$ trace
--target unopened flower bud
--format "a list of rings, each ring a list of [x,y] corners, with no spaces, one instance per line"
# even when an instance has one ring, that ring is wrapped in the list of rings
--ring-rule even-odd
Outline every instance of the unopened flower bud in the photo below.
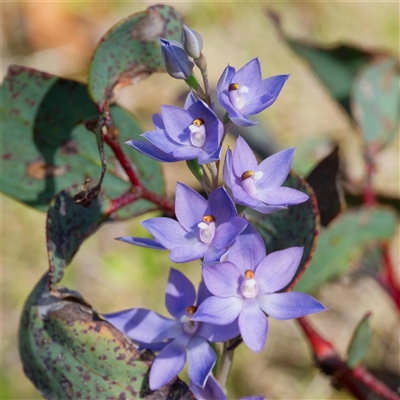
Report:
[[[203,38],[199,33],[184,25],[183,28],[183,40],[184,48],[187,54],[191,57],[196,60],[200,57],[203,46]]]
[[[182,79],[186,80],[190,77],[193,67],[193,63],[189,60],[188,56],[180,43],[172,40],[160,39],[163,62],[166,70],[168,74],[174,78],[178,79]]]

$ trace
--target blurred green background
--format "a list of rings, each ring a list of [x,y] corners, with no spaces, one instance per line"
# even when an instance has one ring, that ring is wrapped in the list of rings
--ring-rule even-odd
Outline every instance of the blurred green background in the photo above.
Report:
[[[296,145],[295,170],[305,175],[312,164],[328,152],[326,141],[332,139],[338,141],[347,179],[356,187],[362,181],[364,174],[359,135],[344,112],[334,101],[304,60],[295,55],[280,38],[267,16],[269,8],[280,14],[284,30],[293,38],[307,40],[323,46],[332,46],[343,43],[368,49],[385,51],[399,57],[399,3],[379,2],[217,2],[165,2],[176,8],[185,18],[188,25],[203,35],[211,83],[214,87],[228,62],[237,69],[256,56],[260,59],[264,77],[284,73],[292,74],[277,102],[259,117],[267,127],[276,149]],[[130,14],[146,8],[154,2],[15,2],[2,4],[2,77],[10,64],[21,64],[57,75],[85,80],[93,51],[100,37],[115,23]],[[66,274],[63,284],[78,291],[101,313],[136,307],[150,308],[166,315],[163,294],[171,264],[166,253],[149,251],[112,240],[117,236],[126,235],[145,236],[146,232],[136,219],[129,222],[107,224],[84,244]],[[2,366],[1,399],[37,399],[41,397],[23,373],[17,346],[17,333],[20,314],[24,301],[47,267],[45,240],[45,215],[1,195],[2,227]],[[229,387],[230,398],[253,394],[265,395],[270,399],[327,399],[350,398],[348,394],[333,389],[328,379],[313,368],[309,349],[295,321],[272,321],[267,343],[262,353],[254,354],[242,345],[237,352]],[[372,326],[375,333],[367,359],[367,366],[386,374],[400,374],[399,357],[399,328],[395,307],[380,286],[370,278],[345,277],[321,288],[317,297],[331,310],[311,318],[317,328],[344,354],[353,330],[366,311],[373,311]],[[159,110],[160,104],[176,104],[177,99],[186,89],[182,82],[161,74],[152,76],[135,87],[126,88],[119,94],[119,102],[134,112],[145,130],[152,128],[151,115]],[[399,196],[399,142],[398,138],[378,156],[374,185],[377,193],[389,196]],[[196,185],[182,164],[165,165],[168,194],[173,195],[176,181]],[[196,282],[200,279],[199,263],[176,266]],[[399,265],[398,233],[391,246],[391,252],[395,265]]]

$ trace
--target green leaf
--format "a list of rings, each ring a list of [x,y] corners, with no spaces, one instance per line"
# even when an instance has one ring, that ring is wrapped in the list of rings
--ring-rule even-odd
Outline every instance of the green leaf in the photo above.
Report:
[[[159,42],[159,37],[171,40],[181,41],[183,20],[182,16],[170,6],[164,5],[155,5],[142,12],[134,14],[124,19],[111,28],[102,38],[94,54],[89,77],[89,89],[92,99],[101,106],[106,101],[112,101],[116,90],[127,85],[134,83],[154,72],[165,72]]]
[[[306,59],[316,74],[327,87],[333,96],[343,107],[350,115],[350,100],[349,95],[353,78],[357,71],[371,59],[373,55],[371,52],[345,45],[341,45],[334,47],[324,47],[303,41],[295,40],[287,36],[283,30],[281,25],[279,16],[274,13],[269,13],[277,28],[278,32],[284,41],[289,45],[292,50],[300,56]]]
[[[319,162],[311,172],[306,179],[313,189],[316,195],[322,226],[327,226],[341,211],[345,206],[344,194],[340,182],[340,177],[339,148],[336,146],[331,153]]]
[[[362,363],[364,359],[367,352],[370,341],[373,333],[369,323],[371,313],[367,313],[360,322],[356,328],[351,339],[347,353],[347,363],[350,368],[355,368]]]
[[[102,195],[93,200],[89,207],[85,208],[76,204],[73,200],[74,195],[78,192],[79,187],[76,184],[60,192],[51,203],[48,211],[46,224],[47,232],[47,245],[49,265],[49,281],[50,289],[53,289],[61,280],[64,274],[64,270],[70,262],[84,240],[97,230],[103,222],[107,219],[108,215],[107,211],[111,205],[109,200],[105,199]]]
[[[29,297],[24,307],[20,325],[19,336],[20,353],[25,373],[44,397],[48,399],[110,398],[117,399],[187,399],[194,399],[187,386],[177,378],[153,393],[148,386],[148,372],[154,357],[150,351],[139,351],[137,345],[107,322],[103,320],[89,304],[76,292],[65,289],[49,292],[47,274],[39,282]]]
[[[400,67],[398,61],[393,58],[387,57],[379,58],[370,63],[358,73],[352,86],[351,95],[351,103],[353,116],[360,128],[363,139],[370,147],[376,151],[382,148],[389,143],[398,132],[400,115],[400,103],[399,99],[400,77]]]
[[[307,270],[299,282],[295,285],[295,291],[307,292],[311,293],[316,291],[321,285],[335,278],[341,274],[348,271],[350,266],[364,254],[365,249],[372,242],[379,240],[387,240],[391,238],[394,233],[396,224],[396,218],[395,214],[391,209],[382,207],[361,207],[351,209],[343,212],[330,224],[328,228],[321,233],[319,241],[314,257]]]
[[[272,252],[285,249],[296,246],[304,246],[304,251],[303,256],[297,271],[292,281],[285,290],[291,290],[295,284],[305,271],[312,258],[318,237],[319,225],[319,214],[315,195],[312,189],[303,178],[291,172],[288,178],[283,185],[292,188],[299,190],[310,196],[310,199],[301,204],[289,207],[288,209],[279,211],[269,215],[261,214],[251,209],[247,208],[245,214],[246,218],[250,221],[260,234],[265,242],[268,254]]]
[[[1,176],[2,190],[7,194],[42,211],[47,211],[48,205],[52,198],[64,188],[76,184],[81,184],[89,177],[93,183],[97,182],[101,172],[101,161],[94,134],[86,129],[85,121],[98,115],[98,111],[88,95],[86,86],[78,82],[72,81],[20,66],[12,66],[2,85],[2,106],[1,111],[3,134],[2,163],[4,172]],[[135,165],[144,185],[150,190],[162,195],[164,187],[160,164],[125,146],[130,158]],[[107,163],[107,170],[102,187],[108,198],[116,198],[130,189],[130,183],[111,150],[106,146],[105,151]],[[111,117],[119,131],[120,142],[124,142],[130,139],[138,138],[142,131],[130,113],[116,104],[110,108]],[[149,202],[142,199],[119,211],[118,216],[124,218],[147,211],[153,205]]]

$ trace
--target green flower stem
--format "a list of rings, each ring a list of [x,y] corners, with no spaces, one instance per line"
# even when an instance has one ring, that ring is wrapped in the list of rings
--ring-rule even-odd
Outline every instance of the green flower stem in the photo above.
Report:
[[[229,376],[231,368],[233,363],[234,349],[230,349],[231,346],[235,339],[231,340],[223,343],[223,347],[221,355],[219,359],[219,368],[216,377],[222,388],[226,387],[227,380]]]
[[[206,102],[212,109],[212,104],[210,92],[210,88],[208,78],[207,62],[205,56],[201,53],[199,58],[195,60],[194,60],[196,65],[199,69],[201,72],[204,84],[205,96]]]
[[[218,188],[218,180],[219,170],[215,161],[211,163],[207,164],[206,165],[209,170],[211,174],[212,182],[212,190]]]

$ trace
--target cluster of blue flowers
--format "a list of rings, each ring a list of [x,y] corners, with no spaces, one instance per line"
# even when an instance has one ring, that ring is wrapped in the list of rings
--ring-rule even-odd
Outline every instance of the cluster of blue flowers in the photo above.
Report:
[[[226,399],[226,395],[212,374],[217,357],[209,342],[223,342],[240,337],[251,350],[259,353],[265,345],[268,329],[268,316],[283,320],[295,318],[325,310],[324,306],[308,294],[293,292],[281,292],[292,280],[302,259],[303,247],[294,247],[267,254],[264,242],[256,230],[243,216],[238,214],[235,204],[252,208],[260,213],[269,214],[306,201],[308,196],[297,190],[281,186],[289,174],[294,153],[293,148],[280,151],[258,164],[255,156],[243,138],[239,137],[234,152],[228,149],[223,168],[224,187],[218,187],[218,179],[211,181],[204,178],[201,182],[208,195],[207,199],[183,183],[177,183],[175,205],[176,219],[163,217],[150,219],[142,223],[155,239],[124,237],[118,239],[129,243],[154,249],[170,251],[170,258],[175,264],[202,259],[202,280],[197,294],[191,282],[178,270],[171,268],[166,291],[165,303],[172,318],[166,318],[150,310],[132,309],[106,315],[107,320],[141,346],[159,352],[151,367],[149,380],[150,388],[155,390],[166,384],[182,370],[188,357],[188,372],[192,392],[200,399]],[[204,166],[218,174],[223,139],[230,123],[248,127],[256,123],[247,117],[256,114],[273,104],[289,75],[279,75],[262,80],[259,60],[255,58],[237,71],[231,65],[225,69],[218,83],[219,101],[227,112],[223,123],[217,118],[207,92],[192,89],[183,109],[167,105],[161,107],[161,113],[153,116],[155,130],[142,134],[146,140],[132,140],[128,144],[149,157],[164,162],[195,160],[205,174]],[[195,63],[200,69],[204,78],[205,65],[202,53],[202,39],[198,33],[184,27],[184,44],[161,39],[162,54],[167,71],[173,77],[189,81]]]

